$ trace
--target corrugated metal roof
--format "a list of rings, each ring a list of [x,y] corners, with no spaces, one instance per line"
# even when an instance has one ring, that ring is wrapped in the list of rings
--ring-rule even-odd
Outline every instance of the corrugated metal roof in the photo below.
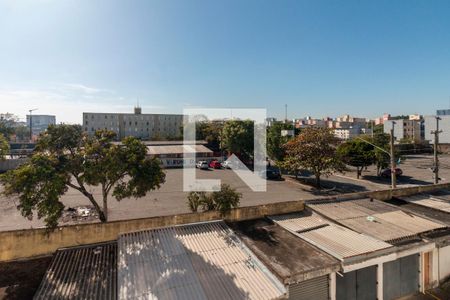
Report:
[[[316,228],[325,226],[331,223],[328,220],[314,212],[309,210],[304,210],[304,211],[297,213],[283,215],[271,216],[270,219],[277,223],[281,226],[291,231],[300,232],[310,230]]]
[[[396,207],[377,200],[362,199],[356,200],[314,204],[308,204],[309,207],[342,225],[350,228],[355,231],[369,235],[383,241],[390,242],[396,242],[403,239],[417,237],[418,234],[432,230],[447,227],[445,226],[414,215],[403,212]]]
[[[167,154],[180,154],[187,153],[185,154],[200,153],[212,153],[213,151],[203,145],[163,145],[165,146],[162,145],[158,146],[148,146],[148,154],[152,155]]]
[[[319,228],[314,228],[308,231],[298,233],[296,229],[305,227],[299,215],[294,215],[271,216],[270,218],[275,222],[284,228],[290,231],[299,237],[328,253],[341,260],[351,257],[364,254],[391,247],[392,245],[366,235],[358,233],[346,228],[333,223]],[[288,220],[289,216],[294,224],[299,224],[302,226],[293,226]],[[304,224],[308,224],[307,220]]]
[[[389,212],[379,214],[375,214],[374,217],[390,223],[395,225],[400,228],[416,233],[421,233],[441,228],[447,227],[446,225],[442,224],[408,213],[401,211],[395,211]]]
[[[132,233],[121,235],[118,240],[119,250],[118,281],[120,299],[272,299],[282,296],[286,291],[283,285],[262,264],[251,252],[223,222],[209,222],[164,228]]]
[[[110,243],[92,245],[74,248],[62,249],[56,252],[48,269],[33,299],[117,299],[117,245],[114,241]]]
[[[374,252],[380,250],[392,247],[392,245],[363,234],[360,234],[341,226],[332,224],[328,226],[297,234],[298,236],[315,245],[325,251],[342,260],[351,257]]]
[[[364,216],[371,215],[378,213],[392,211],[396,209],[386,204],[381,203],[380,201],[368,199],[357,199],[359,200],[341,201],[320,203],[316,203],[312,202],[307,204],[307,206],[324,215],[334,220],[339,220],[344,219],[355,218]]]
[[[411,238],[416,236],[416,232],[411,231],[400,227],[373,216],[369,217],[361,217],[343,220],[341,220],[338,222],[358,232],[367,234],[374,237],[387,242],[393,242],[400,239],[407,238]]]
[[[445,212],[450,213],[450,201],[446,201],[445,199],[442,199],[438,196],[432,196],[423,194],[419,194],[417,195],[406,197],[402,197],[401,199],[408,202],[427,207],[431,208]]]

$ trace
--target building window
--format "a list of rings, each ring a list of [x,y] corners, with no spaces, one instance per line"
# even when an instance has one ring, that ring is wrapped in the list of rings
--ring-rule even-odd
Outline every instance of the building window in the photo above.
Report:
[[[85,124],[88,125],[88,121],[86,120]]]

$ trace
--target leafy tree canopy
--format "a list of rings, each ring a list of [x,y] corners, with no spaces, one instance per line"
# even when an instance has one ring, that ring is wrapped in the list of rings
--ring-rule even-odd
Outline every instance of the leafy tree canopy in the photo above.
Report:
[[[254,126],[253,121],[249,120],[231,120],[224,123],[220,138],[222,147],[230,152],[235,154],[245,159],[249,159],[253,157],[254,141]]]
[[[161,168],[158,160],[146,156],[146,146],[135,137],[128,137],[123,140],[122,145],[114,144],[115,132],[103,130],[96,132],[94,136],[87,136],[79,125],[51,125],[46,132],[41,135],[33,155],[28,162],[16,169],[9,171],[0,177],[0,181],[5,186],[4,193],[9,196],[18,195],[20,201],[19,208],[23,216],[32,217],[35,209],[39,218],[44,217],[48,227],[56,227],[64,207],[60,199],[67,191],[69,187],[78,191],[86,197],[96,209],[102,222],[106,222],[108,217],[108,198],[111,193],[113,197],[119,200],[129,197],[143,197],[148,192],[159,187],[165,181],[165,175]],[[88,186],[97,186],[101,188],[101,198],[95,197],[89,190]]]
[[[282,161],[285,155],[285,150],[283,146],[289,139],[289,137],[284,137],[280,134],[282,130],[293,130],[293,124],[286,124],[283,122],[276,122],[271,126],[267,128],[267,153],[270,158],[276,161]]]
[[[3,160],[5,157],[9,152],[9,144],[7,140],[4,136],[4,135],[0,133],[0,160]]]
[[[329,175],[336,171],[341,171],[345,169],[344,165],[336,152],[336,147],[339,142],[330,129],[324,128],[317,128],[312,127],[303,129],[300,134],[285,144],[286,156],[282,164],[284,168],[294,172],[296,172],[300,169],[305,169],[310,171],[316,176],[316,185],[319,189],[321,186],[320,180],[323,175]]]
[[[193,212],[197,212],[200,207],[204,211],[218,210],[223,216],[227,213],[233,208],[239,207],[240,200],[243,195],[227,184],[222,184],[220,191],[215,191],[209,194],[202,192],[190,192],[188,196],[188,205],[189,209]]]
[[[352,139],[354,140],[347,141],[338,146],[337,152],[342,159],[344,163],[357,168],[357,179],[361,176],[362,169],[374,163],[375,158],[374,147],[367,143],[358,139]]]

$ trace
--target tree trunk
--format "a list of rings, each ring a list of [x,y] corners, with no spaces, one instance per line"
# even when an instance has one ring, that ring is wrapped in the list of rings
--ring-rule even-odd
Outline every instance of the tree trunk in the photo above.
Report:
[[[320,174],[318,173],[315,174],[316,181],[316,185],[317,189],[321,189],[321,181]]]
[[[361,179],[360,178],[362,171],[362,166],[361,169],[358,167],[357,168],[357,179]]]
[[[108,212],[107,199],[107,195],[104,195],[103,198],[103,212],[105,220],[106,221],[102,221],[102,222],[106,222],[108,218]]]

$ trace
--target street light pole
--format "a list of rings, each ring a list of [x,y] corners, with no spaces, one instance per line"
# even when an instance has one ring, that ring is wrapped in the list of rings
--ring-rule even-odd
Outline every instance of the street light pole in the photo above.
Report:
[[[392,121],[392,127],[390,133],[390,151],[391,171],[391,187],[392,189],[396,188],[396,166],[394,150],[394,127],[396,123],[395,121]]]
[[[29,123],[30,129],[30,142],[32,142],[32,112],[38,109],[36,107],[35,109],[31,109],[29,110],[30,116],[30,125]]]
[[[434,184],[438,184],[439,182],[439,166],[438,153],[439,135],[442,131],[439,130],[439,120],[441,120],[442,119],[438,116],[436,116],[436,130],[431,132],[433,135],[434,133],[434,166],[433,170],[434,174]]]

